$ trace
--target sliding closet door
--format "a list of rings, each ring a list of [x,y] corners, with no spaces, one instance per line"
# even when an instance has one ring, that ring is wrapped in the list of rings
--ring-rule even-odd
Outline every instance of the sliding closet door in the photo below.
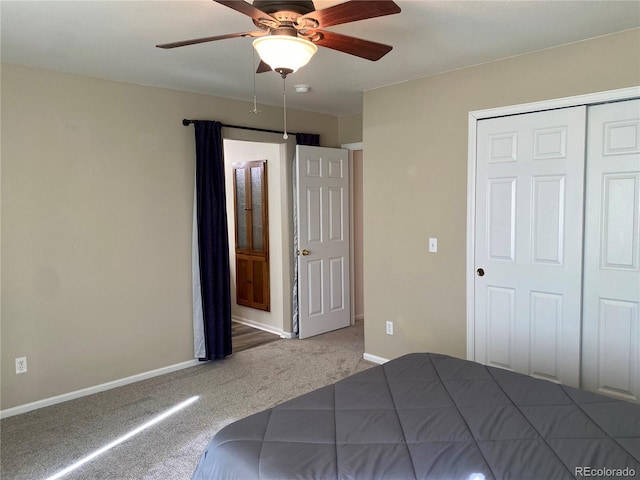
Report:
[[[586,107],[576,107],[478,121],[477,137],[475,268],[475,361],[578,387],[580,377],[580,331],[584,172]]]
[[[589,108],[585,234],[583,348],[583,388],[609,394],[636,401],[640,400],[640,323],[639,319],[640,279],[640,99],[600,105]]]

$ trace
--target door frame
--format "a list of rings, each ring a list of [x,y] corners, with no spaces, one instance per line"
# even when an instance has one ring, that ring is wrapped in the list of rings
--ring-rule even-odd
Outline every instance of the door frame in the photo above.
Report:
[[[295,337],[292,333],[292,298],[293,276],[293,231],[293,178],[292,174],[295,155],[296,140],[294,135],[290,135],[288,139],[283,139],[281,134],[273,132],[265,132],[234,127],[223,127],[223,140],[246,142],[257,144],[265,144],[279,148],[280,180],[281,189],[267,187],[270,191],[279,192],[279,201],[270,204],[271,211],[280,210],[282,225],[282,235],[280,247],[271,245],[271,253],[275,252],[276,247],[281,252],[282,264],[282,281],[279,285],[283,293],[281,323],[273,324],[263,321],[262,317],[268,315],[273,317],[273,312],[253,311],[255,317],[233,316],[232,320],[262,330],[278,335],[282,338],[289,339]],[[274,308],[273,297],[270,307]],[[234,251],[230,251],[230,255],[234,255]]]
[[[342,144],[340,148],[347,149],[349,154],[348,158],[350,191],[349,200],[349,205],[350,223],[349,227],[350,233],[350,273],[351,311],[351,325],[355,324],[356,319],[355,306],[356,308],[355,289],[355,254],[354,231],[354,198],[355,190],[354,185],[355,179],[353,173],[353,161],[354,151],[363,150],[363,142]]]
[[[584,105],[591,105],[631,99],[640,97],[640,86],[632,87],[548,100],[468,112],[468,158],[467,181],[467,225],[466,298],[467,320],[467,347],[466,352],[468,360],[475,360],[475,313],[474,309],[475,301],[474,291],[475,277],[475,221],[476,207],[475,203],[476,185],[476,162],[477,122],[484,119],[562,108]]]

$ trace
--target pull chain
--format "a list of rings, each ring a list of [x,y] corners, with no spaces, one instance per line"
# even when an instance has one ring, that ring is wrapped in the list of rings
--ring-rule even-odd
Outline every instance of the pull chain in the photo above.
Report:
[[[257,109],[257,97],[256,88],[255,55],[255,49],[252,48],[252,64],[253,86],[253,110],[250,110],[250,113],[258,114],[262,111]]]
[[[284,121],[284,128],[283,139],[288,139],[287,128],[286,106],[286,76],[283,76],[283,99]]]

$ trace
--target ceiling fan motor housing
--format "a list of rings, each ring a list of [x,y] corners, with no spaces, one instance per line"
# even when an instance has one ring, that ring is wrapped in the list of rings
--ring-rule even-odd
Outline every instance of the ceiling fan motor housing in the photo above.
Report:
[[[298,18],[311,12],[316,11],[312,1],[300,0],[302,1],[288,0],[254,0],[253,6],[265,13],[270,15],[283,25],[292,25],[296,23]],[[254,24],[261,27],[260,23],[267,24],[269,22],[263,22],[254,18]]]
[[[294,12],[300,15],[304,15],[315,10],[313,1],[307,0],[254,0],[253,6],[262,11],[269,14],[273,14],[280,11]]]

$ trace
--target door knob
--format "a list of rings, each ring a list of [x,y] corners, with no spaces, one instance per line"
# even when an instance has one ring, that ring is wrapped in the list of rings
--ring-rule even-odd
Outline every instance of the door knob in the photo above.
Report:
[[[479,268],[477,270],[477,275],[480,277],[484,276],[485,273],[484,270],[485,269]]]
[[[306,249],[303,249],[301,253],[302,253],[303,256],[306,256],[310,254],[310,251]]]

